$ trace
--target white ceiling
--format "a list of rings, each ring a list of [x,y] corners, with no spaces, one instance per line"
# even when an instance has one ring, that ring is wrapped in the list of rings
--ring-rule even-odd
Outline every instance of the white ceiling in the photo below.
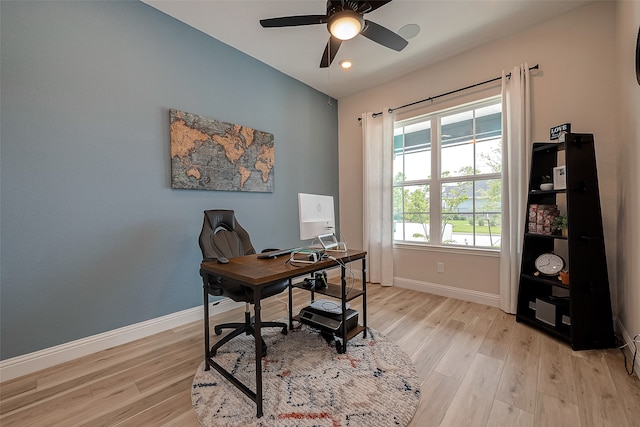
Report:
[[[397,52],[377,44],[362,36],[343,42],[331,66],[324,69],[319,68],[320,59],[329,37],[325,24],[283,28],[261,28],[259,19],[293,15],[322,14],[326,13],[326,0],[142,0],[147,4],[205,33],[326,94],[339,99],[394,79],[415,70],[488,42],[525,29],[551,17],[584,5],[592,0],[395,0],[368,14],[364,17],[396,32],[406,24],[418,24],[422,30],[416,37],[409,39],[409,44],[403,51]],[[349,70],[342,70],[337,63],[344,58],[351,59],[355,65]]]

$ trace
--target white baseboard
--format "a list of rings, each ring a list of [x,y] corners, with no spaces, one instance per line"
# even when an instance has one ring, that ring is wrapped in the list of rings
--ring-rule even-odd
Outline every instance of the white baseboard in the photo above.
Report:
[[[0,381],[6,381],[84,356],[119,345],[123,344],[196,321],[203,321],[203,309],[201,305],[189,309],[88,337],[12,358],[0,361]],[[210,315],[218,314],[235,308],[244,306],[244,303],[238,303],[228,299],[224,299],[210,303]]]
[[[626,330],[623,325],[620,321],[619,318],[615,318],[615,328],[617,332],[621,337],[624,342],[627,346],[625,349],[625,353],[627,357],[628,366],[630,366],[632,362],[633,352],[634,347],[633,344],[633,338]],[[637,354],[635,362],[635,372],[639,379],[640,377],[640,354]]]
[[[394,277],[394,285],[398,287],[457,299],[491,306],[495,307],[499,307],[500,299],[499,295],[482,292],[461,288],[403,278]]]

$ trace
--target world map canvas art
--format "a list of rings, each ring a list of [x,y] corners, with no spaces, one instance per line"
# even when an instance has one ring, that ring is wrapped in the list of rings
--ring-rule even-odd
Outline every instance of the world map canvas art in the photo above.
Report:
[[[227,123],[194,114],[170,109],[170,136],[172,175],[171,186],[176,189],[218,190],[227,191],[273,192],[274,174],[274,136],[270,133],[252,129],[241,125]]]

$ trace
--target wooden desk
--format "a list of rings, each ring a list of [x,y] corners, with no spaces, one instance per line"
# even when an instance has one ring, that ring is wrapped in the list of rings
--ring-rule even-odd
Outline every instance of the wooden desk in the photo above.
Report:
[[[342,270],[342,294],[344,295],[346,287],[345,270],[345,264],[358,260],[362,260],[363,283],[366,283],[366,251],[350,249],[347,253],[332,252],[333,259],[324,259],[316,263],[294,266],[284,262],[289,259],[289,255],[285,255],[271,259],[258,259],[256,254],[233,258],[226,264],[221,264],[216,261],[202,262],[200,266],[201,274],[208,273],[235,280],[244,284],[253,291],[256,367],[256,391],[254,392],[213,360],[210,353],[208,287],[207,281],[203,277],[204,299],[205,371],[212,367],[257,404],[257,418],[263,416],[262,397],[262,359],[259,355],[263,353],[261,331],[261,297],[262,289],[268,285],[289,280],[289,308],[291,312],[291,285],[294,278],[306,275],[317,271],[339,266]],[[362,296],[365,314],[364,323],[366,329],[366,297]],[[343,298],[343,309],[345,304],[345,298]],[[292,327],[290,312],[290,328]]]

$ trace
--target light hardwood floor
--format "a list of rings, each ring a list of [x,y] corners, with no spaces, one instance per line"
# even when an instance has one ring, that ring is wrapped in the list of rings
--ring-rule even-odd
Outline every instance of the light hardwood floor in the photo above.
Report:
[[[440,426],[617,426],[640,426],[640,379],[626,375],[620,350],[573,352],[570,347],[515,321],[514,317],[495,308],[398,288],[385,288],[370,284],[368,288],[369,325],[397,343],[413,360],[422,383],[421,403],[409,427]],[[168,331],[0,384],[0,422],[1,426],[106,425],[137,426],[199,426],[191,407],[190,390],[194,372],[203,359],[202,328],[201,321]],[[265,301],[263,319],[286,318],[286,293]],[[211,318],[212,324],[244,317],[241,308]],[[308,301],[308,294],[297,290],[294,301],[297,309]]]

